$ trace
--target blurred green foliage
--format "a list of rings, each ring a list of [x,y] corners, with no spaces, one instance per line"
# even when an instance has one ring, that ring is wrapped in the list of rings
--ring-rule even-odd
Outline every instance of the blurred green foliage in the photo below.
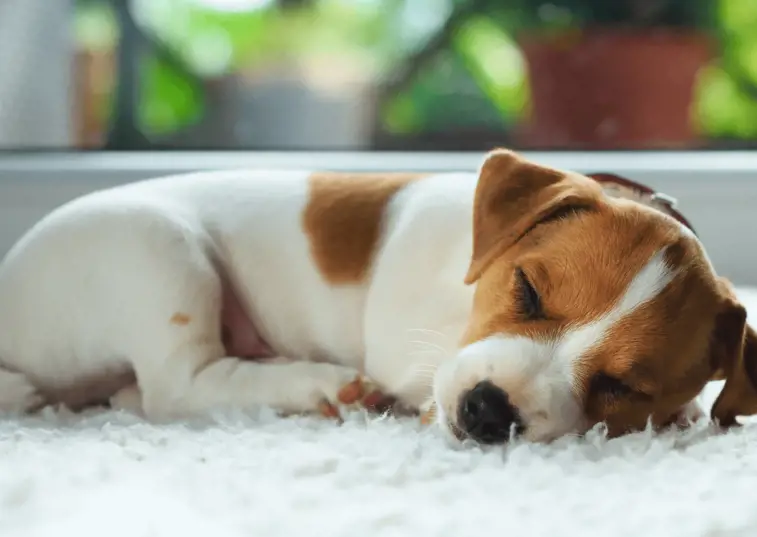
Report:
[[[740,0],[718,0],[717,20],[721,45],[721,58],[703,71],[698,89],[694,117],[703,132],[712,137],[723,137],[739,139],[757,139],[757,2]]]
[[[451,10],[464,0],[317,0],[286,8],[270,0],[236,0],[237,9],[220,9],[209,0],[143,0],[132,3],[139,25],[166,45],[186,67],[184,71],[154,55],[148,56],[140,64],[142,82],[139,115],[140,125],[150,135],[174,132],[196,121],[204,112],[204,98],[201,82],[241,70],[252,71],[317,57],[355,58],[369,67],[379,81],[393,73],[397,66],[420,48],[442,27]],[[383,130],[401,135],[473,126],[505,130],[518,121],[529,105],[528,83],[523,60],[512,36],[514,30],[529,22],[561,27],[621,20],[624,0],[613,3],[606,0],[553,0],[546,2],[522,0],[515,11],[495,2],[464,21],[449,42],[400,93],[390,98],[380,115]],[[757,139],[757,0],[714,0],[716,9],[708,12],[708,28],[715,29],[721,45],[721,58],[703,70],[696,93],[696,105],[691,113],[701,130],[710,137]],[[113,47],[118,33],[107,6],[90,0],[82,2],[77,12],[77,35],[81,44],[92,49]],[[704,27],[703,3],[697,0],[670,0],[664,20]]]
[[[528,103],[527,83],[524,73],[523,59],[509,35],[487,17],[472,17],[453,35],[449,49],[444,50],[420,72],[416,81],[390,101],[383,117],[386,131],[395,134],[414,134],[426,131],[437,132],[458,128],[485,128],[502,131],[517,120]]]

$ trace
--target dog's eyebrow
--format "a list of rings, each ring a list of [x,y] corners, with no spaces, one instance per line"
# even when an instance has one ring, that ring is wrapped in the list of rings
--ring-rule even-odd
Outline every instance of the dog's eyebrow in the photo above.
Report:
[[[584,213],[593,211],[595,209],[588,205],[584,205],[577,203],[573,204],[569,204],[559,207],[545,215],[533,224],[522,233],[518,239],[519,241],[526,236],[539,226],[561,220],[569,219]]]

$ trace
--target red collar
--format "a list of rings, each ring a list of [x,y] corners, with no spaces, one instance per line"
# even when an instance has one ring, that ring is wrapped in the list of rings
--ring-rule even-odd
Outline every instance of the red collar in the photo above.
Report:
[[[630,191],[638,200],[659,210],[673,217],[683,225],[696,234],[693,227],[685,217],[676,209],[677,201],[676,199],[663,193],[658,192],[644,185],[612,173],[599,172],[587,174],[587,176],[602,184],[603,188],[607,190],[613,190],[622,195],[623,191]]]

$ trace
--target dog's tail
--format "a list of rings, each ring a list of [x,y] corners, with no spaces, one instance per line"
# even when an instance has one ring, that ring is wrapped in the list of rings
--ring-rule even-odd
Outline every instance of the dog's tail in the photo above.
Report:
[[[22,373],[6,368],[0,363],[0,414],[9,415],[16,415],[27,414],[40,409],[45,404],[45,399],[27,376]]]

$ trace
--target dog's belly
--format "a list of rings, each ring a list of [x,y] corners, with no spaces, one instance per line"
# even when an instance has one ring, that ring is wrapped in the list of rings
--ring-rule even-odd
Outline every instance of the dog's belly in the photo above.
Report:
[[[273,185],[266,195],[266,203],[247,208],[243,225],[223,221],[225,214],[214,215],[226,232],[211,236],[218,255],[217,261],[228,282],[232,282],[236,296],[249,316],[245,319],[234,299],[225,301],[223,322],[233,333],[229,349],[233,356],[247,357],[254,353],[241,351],[272,350],[275,355],[296,360],[327,361],[362,369],[365,354],[364,341],[364,316],[368,282],[345,285],[335,285],[328,282],[314,264],[307,236],[302,232],[301,215],[307,202],[307,184],[303,181],[302,185],[286,184],[286,203],[277,203],[279,185]]]
[[[262,274],[266,269],[247,270],[248,277],[239,292],[239,300],[249,305],[250,316],[246,318],[231,310],[235,308],[232,301],[230,310],[224,312],[224,322],[236,329],[227,349],[237,351],[230,355],[251,358],[283,357],[295,360],[324,361],[363,369],[365,353],[364,344],[364,314],[365,292],[362,287],[345,289],[331,288],[302,274],[295,265],[275,275]]]
[[[242,358],[253,359],[269,358],[274,356],[274,352],[268,343],[264,341],[258,330],[243,306],[236,292],[226,283],[223,289],[223,298],[220,323],[222,327],[222,337],[227,356],[233,356]]]

